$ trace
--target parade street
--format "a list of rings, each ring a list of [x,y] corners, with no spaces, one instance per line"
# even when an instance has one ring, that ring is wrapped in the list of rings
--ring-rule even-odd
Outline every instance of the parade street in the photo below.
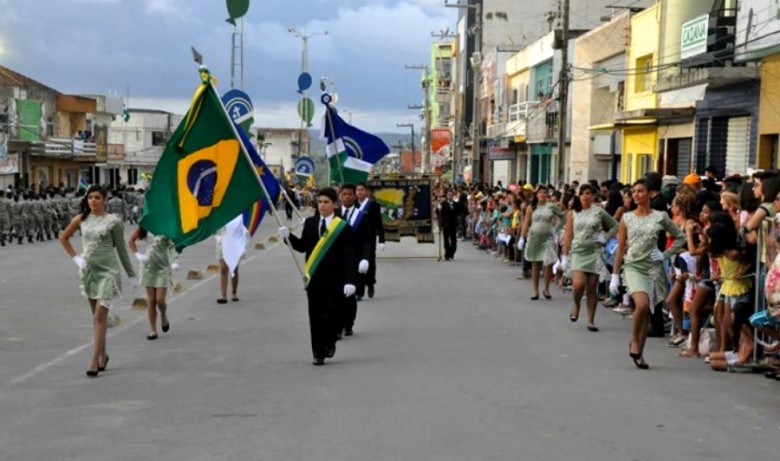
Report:
[[[762,460],[771,460],[780,440],[780,384],[761,375],[715,373],[701,360],[677,358],[661,339],[649,339],[645,355],[651,370],[637,370],[628,356],[630,322],[600,306],[596,320],[600,333],[587,332],[583,318],[576,324],[569,322],[570,297],[554,287],[552,301],[529,301],[531,283],[514,279],[518,272],[462,241],[453,262],[419,257],[438,255],[435,245],[415,245],[411,239],[389,244],[379,260],[377,296],[359,303],[355,335],[338,342],[336,355],[322,367],[312,366],[305,293],[287,247],[267,240],[278,226],[270,215],[253,241],[266,243],[266,250],[250,249],[240,269],[239,302],[217,305],[218,278],[204,269],[215,262],[213,239],[187,249],[180,258],[183,291],[169,296],[171,329],[156,341],[147,341],[146,313],[131,309],[132,295],[111,311],[122,318],[121,325],[108,329],[109,368],[96,379],[86,379],[93,330],[87,303],[79,296],[77,270],[56,241],[0,248],[0,460],[338,460],[342,461],[435,460]],[[184,280],[188,268],[203,270],[203,280]]]

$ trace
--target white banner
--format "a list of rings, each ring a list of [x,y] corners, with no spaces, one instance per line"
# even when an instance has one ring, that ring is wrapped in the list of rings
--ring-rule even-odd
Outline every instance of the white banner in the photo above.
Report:
[[[8,155],[8,134],[3,132],[0,132],[0,159],[5,159]]]
[[[19,153],[15,154],[10,154],[0,158],[0,174],[15,174],[19,172]]]

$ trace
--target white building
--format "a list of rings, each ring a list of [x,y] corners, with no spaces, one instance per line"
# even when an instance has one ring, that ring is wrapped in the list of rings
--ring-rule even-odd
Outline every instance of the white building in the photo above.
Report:
[[[129,109],[130,117],[126,122],[121,116],[116,118],[111,124],[109,132],[108,159],[104,167],[106,178],[105,182],[113,184],[119,183],[129,186],[136,186],[142,183],[141,175],[145,173],[152,174],[165,148],[166,143],[181,121],[184,116],[160,110],[136,109]]]

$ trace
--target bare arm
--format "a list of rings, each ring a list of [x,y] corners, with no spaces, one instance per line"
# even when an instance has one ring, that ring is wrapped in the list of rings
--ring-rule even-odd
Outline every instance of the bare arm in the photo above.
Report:
[[[760,225],[763,220],[767,215],[767,210],[761,205],[755,212],[745,225],[748,231],[753,231],[758,229]]]
[[[621,220],[617,234],[618,241],[618,245],[613,266],[613,275],[619,274],[622,265],[622,261],[624,254],[626,246],[627,230],[624,222]]]
[[[80,227],[82,219],[82,214],[77,214],[70,222],[59,238],[61,244],[68,255],[72,258],[78,254],[70,242],[70,239]]]
[[[140,235],[140,228],[136,228],[132,233],[128,241],[128,245],[130,249],[130,250],[133,254],[138,252],[138,248],[136,242],[139,239]]]
[[[568,212],[564,230],[564,235],[562,253],[564,255],[570,255],[571,249],[571,245],[573,237],[573,220],[574,218],[573,211]]]

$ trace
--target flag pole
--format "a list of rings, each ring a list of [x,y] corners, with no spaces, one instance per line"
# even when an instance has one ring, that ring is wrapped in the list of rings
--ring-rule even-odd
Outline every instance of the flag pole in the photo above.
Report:
[[[231,117],[229,115],[224,105],[220,100],[219,106],[221,107],[224,114],[229,123],[234,134],[240,145],[241,151],[246,159],[251,165],[255,165],[248,153]],[[284,226],[278,215],[278,213],[268,192],[256,168],[252,168],[253,172],[265,195],[268,199],[269,205],[280,228]],[[291,256],[297,267],[305,284],[306,282],[306,274],[295,255],[294,251],[287,238],[284,238],[285,242],[290,252]],[[215,96],[217,93],[212,81],[208,82]]]
[[[326,102],[326,121],[330,129],[331,134],[334,139],[334,143],[335,145],[336,136],[332,121],[330,103]],[[344,182],[343,170],[343,166],[340,161],[338,164],[339,172],[339,176],[341,181],[341,185],[343,185],[345,181]],[[328,162],[328,163],[330,167],[330,162]]]

